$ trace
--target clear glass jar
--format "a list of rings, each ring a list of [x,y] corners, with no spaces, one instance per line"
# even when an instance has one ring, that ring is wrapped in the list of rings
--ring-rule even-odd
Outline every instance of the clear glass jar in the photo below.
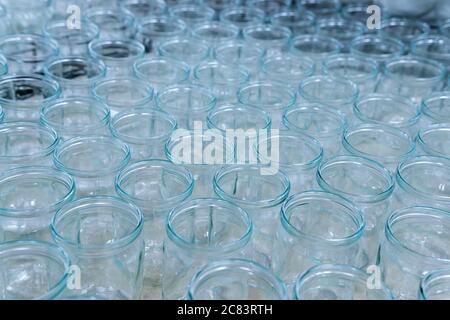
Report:
[[[297,55],[303,57],[308,57],[315,61],[318,65],[316,69],[320,71],[320,65],[323,60],[332,55],[340,53],[344,45],[337,40],[333,38],[321,35],[315,34],[309,35],[301,35],[294,37],[291,41],[289,45],[289,50],[292,54]]]
[[[51,243],[36,241],[14,241],[0,244],[0,276],[2,280],[0,283],[0,300],[57,300],[66,287],[69,274],[70,260],[67,254],[62,249]]]
[[[265,111],[270,115],[272,122],[272,127],[276,129],[280,128],[283,112],[287,109],[293,106],[296,102],[296,96],[295,92],[286,87],[283,83],[279,83],[274,81],[262,81],[258,82],[253,82],[239,89],[237,94],[238,96],[238,100],[241,104],[263,109]]]
[[[250,78],[249,73],[243,68],[237,67],[233,67],[215,62],[206,62],[196,66],[193,72],[193,82],[209,89],[216,97],[218,102],[224,101],[227,102],[237,102],[237,90],[248,82]]]
[[[134,16],[130,14],[123,12],[117,8],[111,8],[110,5],[106,8],[102,8],[89,10],[86,14],[88,20],[95,24],[99,27],[100,31],[99,35],[100,39],[129,39],[134,37],[136,33],[137,25]]]
[[[241,30],[250,25],[258,23],[263,23],[265,18],[265,12],[262,10],[255,7],[243,6],[232,6],[226,8],[221,12],[220,17],[220,21],[226,22],[234,25]]]
[[[45,36],[52,38],[57,41],[58,45],[59,45],[60,55],[64,56],[73,55],[88,55],[88,43],[99,37],[99,28],[93,23],[86,20],[81,20],[81,29],[68,29],[66,20],[52,20],[47,22],[44,28],[43,32]]]
[[[44,69],[45,74],[56,81],[60,84],[63,97],[80,96],[89,96],[91,93],[91,89],[92,85],[106,76],[106,66],[102,61],[82,56],[69,56],[57,58],[47,63]]]
[[[396,299],[416,299],[422,276],[433,270],[446,268],[450,267],[450,241],[448,237],[450,229],[450,217],[449,212],[428,207],[410,207],[392,213],[386,223],[384,240],[381,247],[380,258],[380,264],[383,281],[392,291]]]
[[[252,236],[252,222],[247,212],[232,203],[218,199],[203,198],[190,201],[172,210],[168,216],[165,227],[166,231],[166,237],[164,241],[164,251],[162,287],[162,293],[163,299],[181,299],[185,298],[190,281],[199,268],[209,262],[230,258],[247,258],[251,253],[250,240]]]
[[[103,61],[107,67],[106,76],[109,78],[123,76],[132,76],[133,72],[132,67],[137,60],[144,57],[145,47],[140,42],[133,40],[95,40],[89,43],[89,54],[94,59]]]
[[[421,112],[422,116],[420,120],[421,126],[425,126],[431,124],[450,123],[450,91],[443,91],[441,92],[435,92],[426,97],[423,98],[421,105]]]
[[[0,124],[0,171],[23,166],[30,166],[34,165],[45,166],[51,166],[51,157],[59,141],[57,134],[53,129],[38,124],[33,122],[7,122]]]
[[[103,103],[91,97],[74,97],[58,99],[48,103],[44,104],[40,112],[40,119],[41,123],[54,129],[58,134],[59,138],[63,141],[79,136],[92,135],[92,134],[107,135],[109,131],[110,112],[107,106]]]
[[[245,42],[249,45],[253,45],[262,49],[265,51],[266,56],[278,55],[287,49],[288,43],[292,36],[292,32],[287,28],[277,25],[261,24],[257,24],[248,26],[243,29],[243,38]]]
[[[134,74],[139,79],[149,82],[155,91],[155,94],[161,91],[170,85],[183,83],[188,81],[189,77],[190,69],[188,65],[182,62],[163,58],[153,58],[149,59],[143,59],[136,61],[133,68]]]
[[[281,12],[274,14],[271,19],[271,24],[275,25],[279,25],[290,29],[293,35],[293,36],[297,36],[307,34],[314,34],[316,31],[316,17],[314,13],[307,11],[281,11]]]
[[[39,111],[43,103],[53,101],[59,97],[62,92],[58,83],[48,78],[37,75],[13,75],[0,78],[0,105],[2,106],[5,117],[5,121],[39,121]]]
[[[420,284],[419,295],[419,300],[450,300],[450,292],[449,290],[450,286],[450,282],[449,269],[443,269],[429,272],[426,276],[423,277]]]
[[[279,211],[282,204],[286,199],[290,191],[290,184],[288,179],[284,173],[280,171],[265,171],[263,166],[247,165],[237,165],[224,167],[218,170],[214,177],[214,191],[218,197],[236,204],[243,208],[250,214],[254,227],[252,242],[252,260],[256,261],[265,266],[270,266],[272,261],[272,248],[274,239],[274,235],[277,227]]]
[[[341,112],[322,105],[314,104],[310,104],[306,105],[298,105],[292,108],[286,110],[283,116],[283,126],[287,128],[290,131],[296,133],[302,133],[313,137],[319,141],[323,149],[323,159],[336,155],[341,149],[341,141],[342,135],[347,125],[347,121],[345,115]]]
[[[57,168],[66,172],[73,176],[76,182],[77,190],[77,196],[107,195],[111,195],[115,194],[114,187],[114,177],[119,172],[127,165],[130,159],[130,154],[129,147],[117,139],[99,136],[85,136],[70,139],[59,145],[56,149],[53,155],[54,164]]]
[[[130,148],[132,161],[139,161],[145,159],[165,159],[164,145],[171,136],[176,129],[177,125],[175,119],[170,115],[164,112],[148,108],[132,108],[123,111],[114,116],[110,123],[112,135],[127,144]]]
[[[156,106],[160,109],[172,115],[176,120],[179,127],[187,129],[193,129],[194,123],[197,121],[205,123],[207,114],[216,106],[217,99],[211,91],[203,87],[197,85],[189,84],[184,85],[180,84],[180,85],[171,86],[158,93],[156,100]]]
[[[342,19],[342,18],[335,17],[333,18],[321,19],[317,21],[317,33],[320,35],[328,36],[336,39],[341,42],[344,46],[342,49],[342,52],[348,52],[350,42],[356,37],[363,35],[366,26],[357,21],[349,20]]]
[[[5,7],[10,31],[11,34],[30,33],[35,33],[41,30],[45,22],[49,20],[53,14],[52,5],[53,0],[33,0],[32,2],[25,0],[14,0],[12,1],[2,1],[2,3]]]
[[[312,266],[323,263],[341,263],[360,267],[364,262],[361,256],[363,252],[363,245],[361,238],[364,232],[365,223],[361,212],[349,201],[337,195],[321,191],[308,191],[303,193],[298,193],[288,198],[281,208],[280,221],[275,237],[272,253],[272,268],[283,280],[291,291],[298,274],[302,273]]]
[[[408,134],[399,129],[387,126],[375,124],[363,124],[347,128],[344,132],[342,142],[345,149],[349,154],[357,156],[366,157],[382,164],[393,173],[397,170],[397,165],[415,154],[415,142]]]
[[[192,28],[192,33],[193,41],[199,41],[206,44],[210,47],[214,47],[223,43],[237,39],[239,35],[239,28],[238,28],[232,24],[224,22],[209,22],[205,23],[199,24]]]
[[[59,55],[58,43],[54,40],[41,35],[31,34],[12,34],[0,38],[0,51],[6,58],[8,62],[9,74],[43,74],[44,65],[49,60]]]
[[[444,65],[447,69],[447,74],[450,70],[450,38],[444,36],[434,35],[427,36],[422,36],[418,38],[411,41],[411,54],[416,55],[426,58],[438,61]]]
[[[241,0],[203,0],[203,3],[208,6],[214,9],[215,11],[215,15],[214,19],[216,20],[220,20],[220,15],[223,10],[229,7],[233,7],[238,6],[241,2]]]
[[[161,285],[162,275],[164,267],[163,262],[163,242],[165,234],[165,222],[170,211],[174,208],[179,206],[189,198],[192,192],[194,184],[193,178],[190,172],[183,168],[163,160],[156,160],[152,159],[138,162],[129,166],[120,172],[116,178],[116,192],[126,201],[131,202],[137,205],[143,214],[144,218],[144,231],[145,247],[144,270],[144,286],[143,299],[161,299]]]
[[[329,57],[322,62],[322,72],[326,75],[338,79],[343,79],[350,80],[358,86],[359,92],[360,95],[374,92],[378,79],[379,71],[378,64],[374,59],[348,54],[338,54]]]
[[[157,16],[164,16],[167,12],[167,6],[165,0],[123,0],[119,2],[119,7],[122,11],[127,13],[133,15],[135,19],[139,22],[152,15]]]
[[[393,300],[394,298],[391,292],[385,285],[381,283],[379,288],[370,289],[367,285],[370,275],[364,272],[363,270],[346,265],[332,264],[320,264],[309,269],[299,276],[296,281],[294,291],[294,299],[299,300]]]
[[[246,6],[254,8],[261,10],[265,13],[265,21],[267,24],[270,20],[270,17],[279,12],[286,10],[291,6],[292,2],[292,0],[246,0],[245,2]]]
[[[203,43],[199,43],[189,38],[176,38],[161,43],[161,44],[158,48],[159,55],[165,58],[170,58],[176,60],[182,61],[186,63],[191,66],[194,66],[208,59],[210,51],[210,49],[207,45]]]
[[[51,236],[49,228],[51,220],[56,212],[64,205],[73,200],[75,193],[75,183],[71,176],[61,171],[49,167],[31,166],[26,166],[3,171],[0,176],[0,192],[2,196],[0,200],[0,243],[16,240],[34,240],[51,241]]]
[[[66,299],[93,300],[111,300],[138,299],[141,295],[143,283],[143,262],[144,252],[143,227],[143,215],[135,205],[125,202],[118,198],[114,197],[97,196],[78,199],[66,205],[57,212],[53,219],[51,226],[52,235],[55,242],[67,252],[73,265],[77,266],[81,275],[80,288],[67,288],[62,296]]]
[[[173,6],[169,8],[169,14],[175,18],[181,20],[190,28],[197,24],[208,22],[213,20],[215,13],[214,9],[204,5],[196,4],[182,4]]]
[[[420,129],[418,134],[416,140],[418,151],[421,154],[436,156],[441,156],[445,157],[450,158],[450,124],[437,124],[424,127]]]
[[[112,117],[124,110],[137,107],[146,107],[148,108],[153,106],[153,102],[154,90],[146,81],[134,78],[135,77],[118,77],[96,82],[92,89],[92,95],[109,107]]]
[[[340,0],[298,0],[297,3],[297,8],[299,11],[306,10],[313,12],[318,18],[323,18],[330,17],[338,15],[341,8]]]
[[[363,213],[365,222],[364,234],[362,238],[367,265],[374,264],[377,260],[378,251],[385,222],[391,210],[391,196],[394,190],[394,180],[388,170],[383,166],[377,162],[362,157],[354,156],[336,156],[321,163],[317,172],[317,180],[319,185],[323,190],[340,195],[354,202]]]
[[[287,293],[285,285],[272,271],[260,265],[249,260],[241,259],[228,259],[209,263],[199,270],[190,283],[187,295],[187,300],[287,300]]]
[[[379,30],[379,34],[384,37],[390,37],[401,40],[406,47],[409,47],[413,39],[421,36],[425,36],[429,34],[430,28],[428,24],[424,22],[420,21],[416,19],[394,18],[386,19],[381,21],[381,29]]]
[[[382,64],[387,60],[403,55],[406,51],[406,47],[402,43],[402,42],[394,38],[384,37],[377,35],[365,35],[355,38],[350,44],[350,51],[353,55],[367,58],[371,58]]]
[[[398,167],[396,174],[397,188],[394,195],[395,201],[395,208],[402,208],[414,205],[421,206],[429,206],[443,209],[449,211],[450,209],[450,193],[447,187],[450,182],[450,159],[436,156],[416,156],[401,163]]]

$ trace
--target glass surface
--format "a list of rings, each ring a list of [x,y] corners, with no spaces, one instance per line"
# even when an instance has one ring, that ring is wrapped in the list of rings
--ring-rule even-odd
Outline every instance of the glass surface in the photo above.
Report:
[[[339,0],[298,0],[297,3],[297,8],[300,10],[308,10],[312,12],[319,18],[327,17],[336,15],[340,12],[341,5]]]
[[[107,7],[98,9],[92,9],[87,11],[86,16],[89,21],[95,24],[99,27],[100,31],[99,37],[102,39],[129,39],[134,37],[136,33],[136,22],[134,16],[130,14],[123,12],[116,8],[111,8],[110,3]]]
[[[313,12],[305,11],[282,11],[275,14],[271,17],[271,23],[275,25],[280,25],[289,28],[294,36],[306,34],[314,34],[316,31],[316,17]]]
[[[421,105],[422,116],[421,121],[424,125],[431,124],[446,123],[450,123],[450,91],[445,91],[441,92],[435,92],[426,97],[423,98]]]
[[[344,45],[337,40],[333,38],[326,36],[315,34],[309,34],[307,35],[300,35],[293,38],[290,42],[289,47],[289,51],[293,54],[303,57],[308,57],[316,62],[318,65],[317,69],[320,70],[320,64],[323,60],[332,55],[340,53]]]
[[[317,22],[317,33],[321,35],[332,37],[336,39],[341,42],[344,46],[343,51],[348,52],[350,43],[354,38],[363,34],[366,28],[365,25],[357,21],[346,20],[339,18],[328,18],[326,19],[319,19]]]
[[[356,56],[360,56],[373,59],[382,64],[384,62],[392,58],[398,57],[404,54],[407,48],[402,44],[402,42],[394,38],[384,37],[377,35],[364,35],[356,38],[351,41],[350,46],[350,52]]]
[[[190,28],[196,24],[212,21],[214,17],[215,13],[214,9],[204,5],[188,4],[179,4],[169,8],[169,14],[175,18],[181,20]]]
[[[241,29],[241,30],[248,26],[252,24],[258,23],[262,23],[265,18],[265,12],[262,10],[255,7],[239,6],[234,7],[228,7],[223,10],[220,15],[220,21],[227,22],[232,24]]]
[[[176,19],[172,17],[164,16],[152,16],[147,18],[146,18],[140,23],[138,27],[138,31],[136,35],[136,40],[140,41],[144,45],[146,49],[146,53],[154,53],[161,42],[170,39],[184,35],[186,32],[187,26],[183,21]]]
[[[450,158],[450,124],[438,124],[424,127],[419,131],[416,141],[418,148],[420,153],[422,153],[434,156],[441,156],[445,157]]]
[[[204,61],[208,59],[209,55],[210,49],[206,44],[200,43],[189,38],[177,38],[179,39],[174,39],[163,42],[161,44],[158,48],[159,55],[165,58],[169,58],[185,62],[186,63],[191,66],[195,66],[195,65]]]
[[[219,45],[219,44],[234,40],[239,36],[239,28],[231,24],[224,22],[208,22],[199,24],[192,28],[192,36],[193,38],[206,44],[211,47]]]
[[[260,24],[256,24],[254,25],[249,25],[243,29],[243,37],[244,41],[250,45],[253,45],[265,50],[267,56],[275,55],[280,54],[286,49],[289,41],[292,35],[290,29],[278,25]]]
[[[449,269],[444,269],[430,272],[424,277],[422,279],[420,286],[419,295],[419,299],[424,300],[450,300],[450,282]]]
[[[383,20],[381,24],[381,28],[379,31],[380,35],[387,37],[390,37],[401,40],[406,46],[410,45],[412,39],[427,35],[430,31],[430,28],[428,24],[424,22],[414,19],[392,18]]]

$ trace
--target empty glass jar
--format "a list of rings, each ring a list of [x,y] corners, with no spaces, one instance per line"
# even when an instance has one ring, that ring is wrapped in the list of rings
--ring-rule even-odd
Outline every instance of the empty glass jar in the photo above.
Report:
[[[239,28],[231,24],[224,22],[219,22],[213,21],[199,24],[192,28],[192,33],[193,41],[199,41],[206,44],[210,47],[213,47],[225,42],[234,40],[238,38],[239,34]]]
[[[99,27],[100,31],[99,37],[102,39],[129,39],[134,37],[136,33],[136,22],[134,17],[130,14],[122,11],[117,8],[111,8],[111,4],[109,4],[108,7],[88,10],[86,14],[88,20],[95,24]]]
[[[300,0],[296,2],[298,10],[302,11],[303,10],[308,10],[312,12],[319,18],[323,18],[335,16],[338,14],[341,8],[341,4],[339,0]]]
[[[282,51],[286,50],[289,41],[292,35],[290,29],[278,25],[262,24],[257,24],[248,26],[243,29],[243,37],[245,42],[249,45],[253,45],[259,47],[265,51],[267,56],[278,55],[282,53]]]
[[[157,16],[164,16],[167,12],[167,6],[165,0],[123,0],[118,3],[119,7],[122,11],[133,15],[138,22],[152,15]]]
[[[176,38],[161,43],[161,44],[158,48],[159,55],[166,58],[170,58],[184,62],[191,66],[195,66],[195,65],[204,61],[208,59],[210,50],[208,46],[203,43],[199,43],[189,38]]]
[[[341,52],[343,45],[337,40],[333,38],[326,36],[314,34],[309,35],[300,35],[293,38],[290,42],[289,47],[289,51],[293,54],[303,57],[308,57],[314,60],[318,65],[316,70],[320,70],[320,63],[329,56],[336,54]]]
[[[185,4],[181,3],[181,4],[169,7],[169,14],[175,18],[181,20],[190,28],[197,24],[208,22],[213,20],[215,13],[214,9],[204,5],[196,4]]]
[[[413,40],[411,43],[411,54],[416,55],[441,62],[447,69],[447,74],[450,69],[450,38],[444,36],[434,35],[427,36],[423,36]]]
[[[350,43],[354,38],[359,36],[363,34],[365,30],[365,25],[357,21],[351,20],[347,20],[335,17],[333,18],[321,19],[317,21],[317,30],[318,34],[327,36],[332,37],[336,39],[341,42],[344,46],[342,49],[343,52],[348,52]]]
[[[265,18],[265,14],[263,10],[254,7],[242,6],[231,6],[226,8],[221,12],[220,17],[220,21],[227,22],[232,24],[239,28],[240,28],[241,32],[246,27],[250,25],[259,23],[263,23]]]
[[[386,37],[390,37],[398,39],[402,41],[406,47],[409,47],[412,39],[427,35],[430,31],[430,26],[426,23],[415,19],[395,18],[389,18],[391,19],[386,19],[381,22],[381,28],[379,31],[379,35]]]
[[[450,300],[450,294],[449,290],[450,286],[450,282],[449,269],[445,269],[443,270],[438,270],[430,272],[422,278],[420,285],[419,294],[419,300]]]
[[[388,37],[384,37],[377,35],[363,35],[354,39],[350,44],[350,52],[356,56],[371,58],[375,60],[381,64],[390,59],[403,55],[406,51],[406,47],[400,41],[393,38]]]
[[[432,125],[422,128],[419,132],[416,139],[417,147],[419,153],[424,154],[435,156],[441,156],[445,157],[450,158],[450,124],[435,124],[437,125]]]
[[[444,91],[442,92],[435,92],[423,98],[421,105],[421,110],[422,116],[420,120],[422,127],[431,124],[450,123],[450,91]]]
[[[314,13],[307,11],[282,11],[275,14],[271,17],[271,24],[278,25],[289,28],[294,36],[297,36],[307,34],[314,34],[316,31],[316,17]]]

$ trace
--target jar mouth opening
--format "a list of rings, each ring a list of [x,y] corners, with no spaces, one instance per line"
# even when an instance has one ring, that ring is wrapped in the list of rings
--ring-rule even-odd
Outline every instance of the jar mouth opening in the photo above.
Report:
[[[43,68],[46,75],[60,82],[69,84],[75,82],[75,83],[86,84],[94,83],[103,78],[106,74],[106,68],[103,62],[99,60],[96,60],[84,57],[70,56],[59,58],[55,59]],[[76,73],[77,69],[80,70],[84,70],[85,73],[92,72],[93,74],[85,79],[78,79]],[[75,72],[75,77],[73,78],[71,77],[73,72],[72,68],[72,64],[78,67],[74,70]],[[67,72],[67,76],[65,75]]]
[[[447,122],[450,122],[450,91],[444,91],[440,92],[436,92],[425,98],[422,101],[421,109],[422,113],[428,116],[433,119],[438,120],[440,123],[443,119]],[[438,113],[434,110],[433,105],[438,101],[442,101],[438,109],[448,109],[448,115]]]
[[[138,33],[146,35],[160,34],[164,35],[173,36],[181,34],[185,32],[187,27],[185,23],[181,20],[168,17],[150,17],[152,18],[147,18],[143,20],[140,24],[138,28]]]
[[[436,146],[430,145],[428,135],[432,134],[432,137],[439,134],[443,135],[443,138],[450,138],[450,124],[437,124],[435,125],[431,125],[427,127],[420,129],[417,136],[416,141],[427,154],[438,156],[449,157],[450,155],[444,151],[439,150],[434,147]],[[448,140],[450,146],[450,139]]]
[[[181,61],[175,61],[174,59],[160,58],[146,58],[138,60],[134,63],[133,68],[134,73],[138,79],[146,81],[158,83],[163,83],[158,81],[158,79],[154,79],[148,80],[148,75],[141,69],[144,67],[152,64],[169,65],[173,70],[177,69],[183,75],[178,79],[174,81],[179,82],[183,82],[189,78],[190,71],[190,67],[185,63]]]
[[[289,72],[288,76],[297,76],[300,78],[308,77],[312,76],[315,70],[315,63],[311,58],[307,57],[297,57],[295,58],[290,55],[283,55],[283,57],[279,56],[269,57],[262,60],[261,71],[268,75],[276,76],[280,76],[280,81],[285,78],[287,69],[289,69],[290,74]],[[296,69],[302,71],[295,73],[291,72]],[[281,63],[281,65],[285,65],[285,67],[277,68],[277,63],[279,67]]]
[[[22,61],[26,63],[42,62],[48,59],[53,56],[57,56],[59,52],[59,48],[58,43],[54,40],[41,35],[35,34],[18,34],[14,35],[7,35],[0,38],[0,45],[2,53],[8,60],[17,61]],[[32,45],[34,54],[33,57],[25,57],[18,54],[14,52],[9,53],[4,50],[5,46],[13,45],[15,47],[18,45],[25,45],[27,44]],[[40,51],[46,51],[44,52],[38,52]]]
[[[243,34],[244,38],[253,39],[260,41],[280,41],[289,39],[292,35],[292,32],[288,28],[278,25],[257,24],[248,26],[243,29]],[[258,32],[264,32],[264,36],[259,38]],[[272,39],[267,39],[268,35],[272,37]]]
[[[233,7],[228,8],[222,11],[220,15],[220,20],[227,21],[231,23],[237,23],[235,22],[241,23],[260,22],[264,19],[265,15],[264,11],[255,7],[239,6]],[[236,14],[241,21],[235,21],[238,19],[231,19],[231,17]]]
[[[97,60],[116,61],[121,62],[119,61],[133,60],[144,57],[145,51],[145,47],[140,42],[132,40],[107,40],[97,39],[99,40],[94,40],[89,43],[88,48],[91,55]],[[105,50],[106,52],[102,51]]]
[[[446,284],[450,283],[450,269],[441,269],[443,270],[438,270],[430,272],[421,280],[420,289],[420,295],[423,300],[427,300],[432,299],[433,291],[439,290],[439,285]],[[435,293],[438,294],[438,292]]]
[[[285,109],[289,108],[295,104],[297,99],[296,94],[290,90],[280,83],[268,82],[255,82],[244,86],[239,89],[237,94],[239,102],[245,105],[258,108],[262,108],[265,110],[276,110]],[[275,104],[267,102],[268,103],[263,103],[259,101],[251,101],[245,96],[252,92],[256,92],[260,93],[264,92],[273,91],[283,94],[283,101]]]
[[[351,80],[354,79],[360,81],[365,80],[376,79],[379,73],[378,63],[374,59],[355,56],[348,54],[337,54],[331,56],[325,60],[322,64],[322,69],[326,75],[346,78]],[[334,75],[333,69],[345,68],[349,67],[351,68],[357,66],[357,65],[365,67],[365,71],[358,74],[353,74],[350,76],[338,73]]]
[[[191,96],[192,93],[195,93],[199,95],[207,101],[204,101],[201,106],[197,106],[189,111],[194,112],[208,112],[213,109],[216,105],[217,99],[210,91],[205,88],[201,86],[189,85],[183,85],[179,86],[175,85],[166,88],[162,91],[157,94],[156,99],[156,103],[159,108],[164,111],[172,110],[177,111],[186,111],[186,109],[182,107],[175,105],[167,105],[165,100],[173,94],[179,94],[181,93],[185,96]],[[186,103],[192,108],[192,103]]]
[[[436,82],[443,81],[446,72],[446,68],[440,63],[436,61],[415,57],[411,58],[400,57],[402,58],[395,58],[385,63],[383,71],[384,75],[388,77],[400,80],[404,80],[405,75],[396,73],[396,69],[401,73],[407,70],[406,69],[416,67],[420,68],[421,73],[423,73],[426,67],[430,73],[428,77],[422,77],[408,78],[408,84],[412,85],[417,84],[423,84],[429,82]]]
[[[216,118],[222,114],[230,113],[235,114],[245,112],[250,116],[253,121],[256,119],[260,120],[261,125],[254,129],[270,129],[272,121],[270,117],[266,111],[254,107],[248,106],[242,106],[229,104],[225,104],[209,112],[207,119],[207,124],[209,128],[217,129],[226,134],[226,130],[220,128],[220,124]],[[240,128],[235,127],[225,128],[234,130]]]
[[[363,35],[357,37],[351,41],[350,46],[350,52],[354,54],[371,57],[378,60],[381,59],[383,60],[402,55],[405,51],[405,47],[402,42],[396,39],[389,37],[384,37],[372,35]],[[391,48],[389,52],[385,49],[381,50],[379,45],[384,44],[388,44]],[[372,45],[369,49],[376,52],[369,52],[364,50],[363,46],[368,44]]]
[[[208,6],[202,6],[195,4],[178,4],[169,9],[169,13],[177,18],[181,20],[186,20],[190,22],[201,21],[209,21],[214,17],[215,11],[214,9]],[[187,13],[194,13],[194,15],[191,14],[185,15]]]
[[[93,96],[108,106],[123,108],[124,104],[132,105],[134,107],[145,106],[153,100],[154,94],[154,89],[143,80],[130,77],[120,77],[116,78],[108,79],[96,82],[92,89]],[[115,97],[110,98],[109,95],[119,90],[124,90],[124,88],[129,88],[133,92],[139,92],[139,97],[135,98],[127,96],[124,101],[115,101]]]
[[[220,22],[205,22],[207,23],[202,23],[195,25],[192,29],[192,35],[199,39],[203,39],[207,41],[219,42],[223,41],[237,38],[239,34],[239,28],[230,23]],[[207,34],[211,31],[212,37]],[[206,30],[206,34],[204,33]]]
[[[173,40],[168,40],[160,44],[158,48],[159,53],[164,57],[165,56],[178,60],[182,60],[179,54],[189,55],[190,57],[197,56],[201,57],[205,59],[209,56],[210,48],[206,45],[202,43],[193,43],[187,39],[171,39]],[[177,49],[181,51],[182,52],[177,52]]]
[[[316,57],[323,57],[334,54],[338,54],[342,49],[344,47],[342,43],[335,39],[328,36],[316,34],[317,35],[303,35],[294,37],[291,41],[290,46],[290,51],[294,54],[300,55],[307,54],[312,54]],[[301,48],[300,45],[311,44],[316,44],[319,43],[323,46],[321,48],[315,46],[313,51],[308,51]],[[319,48],[321,51],[319,53]],[[326,44],[326,46],[323,45]]]
[[[227,66],[212,62],[208,63],[204,63],[197,65],[194,69],[194,77],[196,81],[216,84],[223,85],[227,85],[231,83],[234,85],[242,85],[248,82],[250,77],[249,73],[245,69],[241,68],[229,69]],[[211,79],[211,77],[217,77],[217,79]],[[206,75],[206,78],[203,76]]]
[[[426,35],[430,32],[430,28],[427,23],[415,20],[410,19],[398,18],[389,18],[391,19],[384,20],[381,25],[381,30],[382,34],[387,32],[385,30],[393,27],[395,28],[402,27],[417,27],[420,31],[422,35]],[[409,36],[416,36],[418,35],[412,34]]]
[[[289,26],[293,27],[300,22],[300,25],[305,25],[314,23],[316,19],[316,15],[313,12],[304,10],[300,12],[294,11],[285,10],[274,14],[271,19],[271,24],[279,24],[285,26]],[[286,18],[290,21],[281,21]]]
[[[304,79],[300,84],[299,87],[299,94],[307,100],[310,101],[314,101],[332,105],[353,104],[356,100],[359,94],[359,90],[355,84],[349,80],[341,79],[339,80],[334,78],[323,76],[315,76]],[[314,88],[317,84],[321,87],[320,82],[329,85],[335,85],[338,83],[341,87],[342,90],[344,86],[346,91],[350,91],[344,96],[338,97],[334,99],[329,99],[327,98],[323,99],[316,95],[309,92],[310,86],[312,86],[314,92]],[[329,87],[324,90],[330,90],[333,87]],[[333,89],[336,90],[336,87]]]

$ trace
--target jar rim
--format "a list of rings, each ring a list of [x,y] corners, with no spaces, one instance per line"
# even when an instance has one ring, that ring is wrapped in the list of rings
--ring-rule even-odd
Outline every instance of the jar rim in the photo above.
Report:
[[[106,67],[103,61],[89,58],[90,57],[78,56],[66,56],[62,57],[58,57],[50,61],[46,64],[44,68],[44,72],[46,76],[63,83],[70,83],[74,82],[82,84],[87,84],[94,83],[105,77],[106,73]],[[55,74],[49,70],[56,65],[60,65],[69,62],[82,62],[87,66],[94,67],[98,73],[98,74],[93,77],[86,79],[76,79],[74,80],[65,78],[62,76],[55,75]]]
[[[88,50],[91,57],[97,60],[110,61],[122,61],[131,60],[131,61],[136,59],[143,58],[145,53],[145,49],[144,45],[140,42],[135,40],[127,39],[117,39],[113,40],[105,39],[96,39],[89,42],[88,46]],[[104,55],[97,51],[99,47],[105,46],[106,45],[115,45],[124,47],[128,48],[130,52],[134,51],[134,53],[126,57],[113,57]]]

